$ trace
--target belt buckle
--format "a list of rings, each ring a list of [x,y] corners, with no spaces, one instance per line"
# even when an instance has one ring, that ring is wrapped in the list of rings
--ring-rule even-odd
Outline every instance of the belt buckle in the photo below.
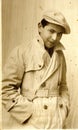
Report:
[[[42,92],[44,92],[44,97],[47,97],[47,99],[49,95],[49,91],[50,90],[46,89]]]

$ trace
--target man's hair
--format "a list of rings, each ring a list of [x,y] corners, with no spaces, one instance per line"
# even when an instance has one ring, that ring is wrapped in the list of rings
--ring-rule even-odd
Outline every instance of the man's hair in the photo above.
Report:
[[[41,26],[42,24],[43,28],[49,24],[49,22],[44,19],[41,20]],[[64,30],[62,31],[65,32],[64,26],[63,28],[62,26],[60,27]],[[61,25],[56,25],[59,26]]]
[[[44,19],[42,19],[41,22],[42,26],[44,27],[50,23]]]

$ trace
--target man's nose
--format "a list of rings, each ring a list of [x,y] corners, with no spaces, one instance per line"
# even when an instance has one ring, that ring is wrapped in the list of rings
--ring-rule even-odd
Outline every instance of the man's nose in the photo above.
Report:
[[[52,35],[52,39],[55,40],[57,39],[57,33],[55,31]]]

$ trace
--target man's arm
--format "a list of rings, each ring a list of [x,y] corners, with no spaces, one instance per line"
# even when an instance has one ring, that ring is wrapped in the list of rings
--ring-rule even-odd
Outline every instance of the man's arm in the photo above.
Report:
[[[62,55],[61,59],[62,57],[61,62],[61,73],[62,73],[60,85],[60,96],[63,103],[63,105],[65,105],[67,109],[67,116],[69,111],[70,105],[70,99],[67,85],[66,78],[66,64],[65,57],[63,53],[63,51],[61,57]]]
[[[30,102],[25,98],[27,97],[23,97],[18,90],[19,90],[23,79],[24,73],[24,66],[23,59],[22,50],[21,52],[19,48],[16,48],[8,59],[7,63],[4,68],[3,73],[2,88],[2,102],[5,107],[10,114],[17,120],[21,123],[22,123],[29,118],[32,114],[32,102]]]

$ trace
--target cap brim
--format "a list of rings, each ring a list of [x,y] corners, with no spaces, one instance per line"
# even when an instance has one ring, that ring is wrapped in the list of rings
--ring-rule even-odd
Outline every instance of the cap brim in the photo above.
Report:
[[[43,20],[44,19],[50,23],[52,23],[63,27],[65,31],[64,30],[64,34],[69,34],[70,32],[70,28],[68,24],[69,23],[63,24],[64,23],[60,24],[62,23],[55,21],[57,20],[46,18],[44,16]]]

